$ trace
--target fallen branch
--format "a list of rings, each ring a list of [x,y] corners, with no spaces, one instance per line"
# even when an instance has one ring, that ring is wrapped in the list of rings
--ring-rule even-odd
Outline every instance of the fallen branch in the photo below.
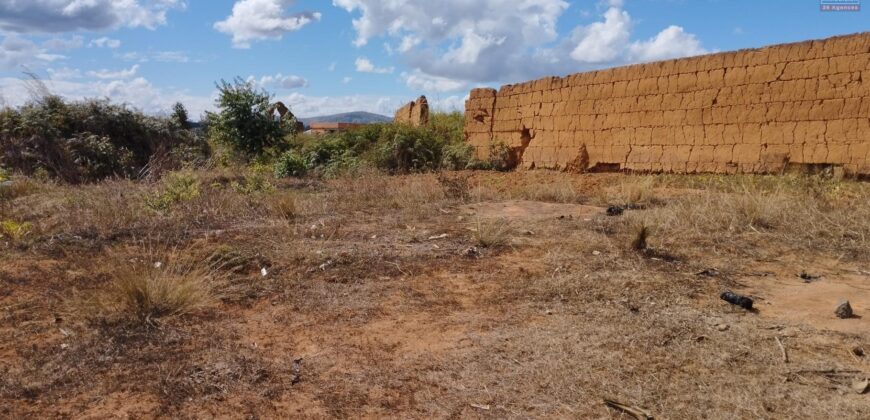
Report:
[[[789,363],[789,359],[787,351],[779,337],[775,337],[776,342],[778,345],[781,351],[782,357],[785,364]]]
[[[655,420],[651,413],[643,409],[628,406],[618,402],[612,400],[604,399],[604,404],[609,407],[616,410],[623,412],[632,416],[639,420]]]

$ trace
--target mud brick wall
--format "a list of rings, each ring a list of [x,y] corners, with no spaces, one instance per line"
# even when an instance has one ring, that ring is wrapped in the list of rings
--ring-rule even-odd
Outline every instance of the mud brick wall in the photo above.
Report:
[[[421,96],[417,101],[411,102],[399,109],[394,116],[394,122],[398,124],[408,124],[416,127],[428,124],[429,118],[429,107],[428,102],[425,96]]]
[[[870,175],[870,32],[847,36],[637,65],[559,77],[553,77],[492,89],[474,89],[466,103],[466,135],[480,159],[488,159],[493,143],[508,145],[517,164],[527,168],[547,168],[583,171],[611,171],[616,170],[725,173],[752,172],[775,173],[792,169],[834,169],[850,175]]]

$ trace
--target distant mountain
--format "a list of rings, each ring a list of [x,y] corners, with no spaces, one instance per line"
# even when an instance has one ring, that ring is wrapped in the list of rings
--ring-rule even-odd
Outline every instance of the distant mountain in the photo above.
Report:
[[[393,118],[377,114],[366,112],[351,112],[349,113],[345,113],[332,115],[303,118],[299,118],[299,121],[303,122],[307,128],[311,123],[322,122],[354,123],[361,124],[368,124],[392,122]]]

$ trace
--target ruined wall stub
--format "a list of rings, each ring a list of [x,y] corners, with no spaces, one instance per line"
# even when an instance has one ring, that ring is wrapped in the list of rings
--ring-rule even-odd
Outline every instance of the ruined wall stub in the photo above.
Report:
[[[480,158],[487,159],[492,143],[501,142],[512,148],[522,167],[588,171],[636,170],[687,173],[779,172],[792,169],[815,169],[833,167],[850,175],[870,175],[870,32],[846,36],[644,64],[538,80],[492,89],[474,89],[466,103],[466,136]]]
[[[408,124],[416,127],[428,124],[429,120],[429,107],[428,102],[425,96],[421,96],[418,100],[407,104],[397,111],[394,118],[394,122],[400,124]]]

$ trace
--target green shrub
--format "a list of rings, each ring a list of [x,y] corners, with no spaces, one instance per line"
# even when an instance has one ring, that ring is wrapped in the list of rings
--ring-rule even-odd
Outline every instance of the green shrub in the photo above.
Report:
[[[435,135],[435,132],[426,128],[414,128],[406,126],[393,126],[384,132],[375,150],[375,162],[378,167],[392,173],[405,173],[437,170],[441,165],[444,147],[447,142],[445,138]]]
[[[473,166],[474,158],[474,147],[467,143],[463,142],[458,142],[454,143],[448,144],[443,148],[442,168],[452,170],[459,170],[468,169]]]
[[[274,171],[275,178],[302,177],[307,173],[308,167],[304,158],[296,151],[288,151],[279,157],[275,164]]]
[[[490,169],[503,172],[512,170],[514,167],[511,149],[503,142],[499,140],[494,142],[490,145],[489,156],[488,162]]]
[[[217,84],[219,96],[216,102],[219,112],[215,114],[209,114],[207,119],[209,124],[208,132],[211,139],[218,143],[226,146],[239,157],[249,160],[261,156],[270,148],[276,148],[280,151],[288,146],[285,137],[287,133],[280,122],[275,120],[270,113],[272,109],[271,102],[271,95],[263,90],[257,90],[252,83],[237,78],[231,83],[223,80]]]
[[[76,102],[66,102],[60,97],[48,95],[16,109],[0,110],[0,165],[28,176],[41,174],[70,183],[92,182],[114,176],[132,178],[137,177],[153,166],[154,156],[168,156],[162,162],[161,169],[179,167],[184,163],[171,153],[178,148],[187,147],[207,156],[208,150],[203,139],[190,130],[182,129],[168,119],[151,117],[121,105],[112,104],[106,100],[91,100]]]
[[[161,190],[155,194],[146,196],[145,202],[148,207],[154,210],[163,211],[170,209],[174,204],[189,201],[199,197],[201,193],[200,182],[192,173],[184,171],[182,172],[174,172],[169,174],[163,178],[163,185]]]
[[[1,167],[0,168],[0,182],[4,182],[9,180],[9,175],[7,171]]]
[[[272,170],[268,165],[260,164],[253,164],[246,172],[243,182],[233,181],[231,186],[236,192],[247,195],[258,193],[268,193],[274,191],[275,187],[270,181],[272,174]]]
[[[407,173],[451,169],[467,169],[474,163],[473,148],[464,141],[464,116],[458,113],[431,115],[429,125],[421,127],[389,124],[371,124],[350,131],[320,136],[301,137],[302,143],[294,147],[294,151],[281,155],[276,164],[276,176],[283,177],[310,172],[320,176],[331,177],[355,172],[366,167],[375,167],[391,173]]]

